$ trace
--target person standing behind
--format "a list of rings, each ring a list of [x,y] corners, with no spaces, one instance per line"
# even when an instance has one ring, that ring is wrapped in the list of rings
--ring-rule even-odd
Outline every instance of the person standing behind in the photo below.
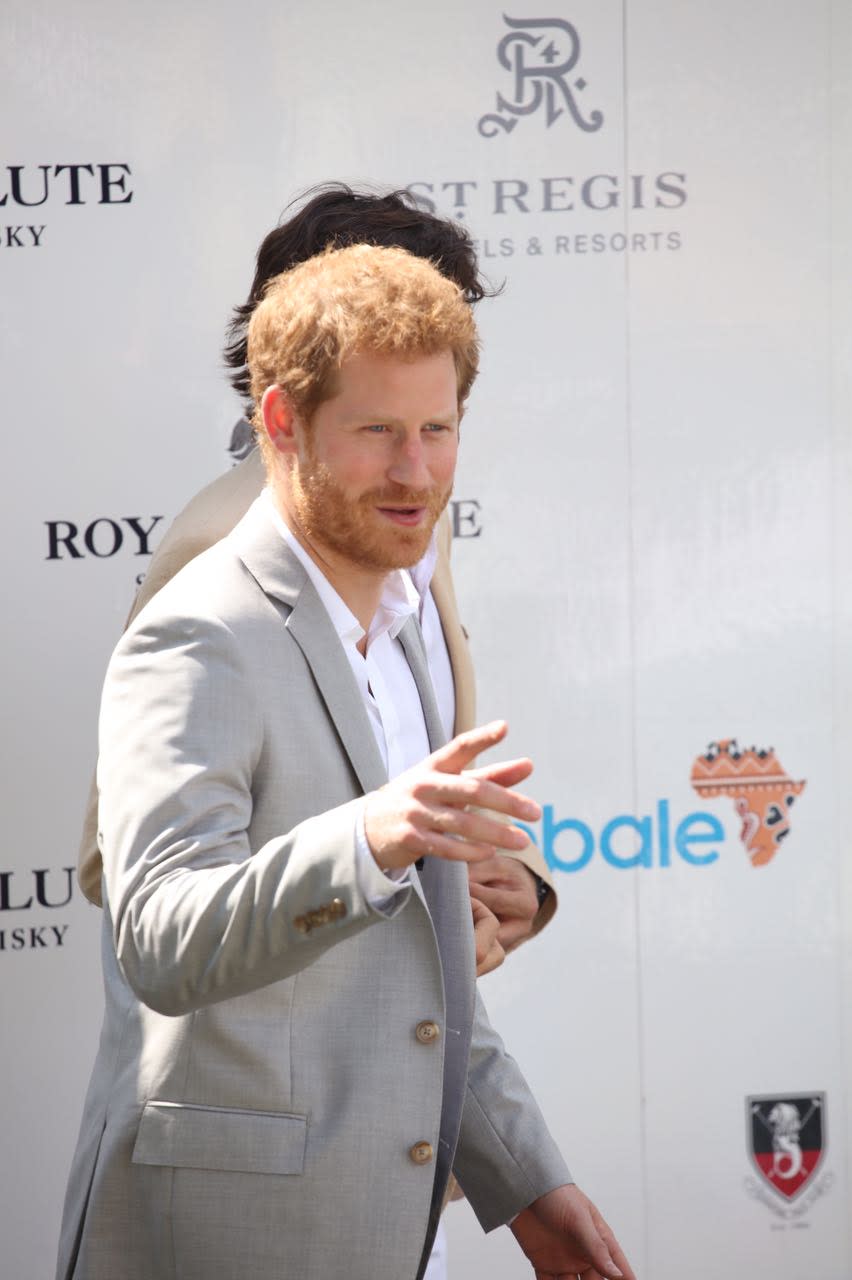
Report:
[[[280,276],[253,315],[250,332],[252,383],[269,485],[231,535],[189,565],[142,610],[116,649],[107,677],[101,714],[101,847],[104,858],[105,1023],[69,1189],[58,1274],[66,1278],[178,1276],[185,1280],[294,1275],[312,1280],[344,1267],[357,1280],[399,1280],[424,1273],[451,1166],[486,1230],[507,1222],[538,1273],[635,1279],[621,1248],[594,1206],[574,1187],[521,1075],[495,1035],[474,990],[474,949],[465,864],[526,843],[518,829],[493,817],[534,820],[539,806],[513,790],[532,768],[526,759],[461,772],[506,733],[501,721],[457,736],[446,745],[407,568],[420,562],[452,487],[461,412],[476,370],[476,338],[467,304],[433,268],[399,250],[356,246],[324,254]]]
[[[468,231],[419,207],[414,197],[404,190],[383,194],[355,190],[344,184],[324,184],[297,212],[267,234],[257,252],[255,274],[245,303],[237,306],[228,332],[225,359],[234,389],[242,399],[246,420],[254,413],[247,360],[247,327],[272,278],[332,246],[342,247],[358,243],[402,248],[433,263],[446,277],[456,283],[472,307],[488,293],[480,275]],[[505,954],[539,932],[553,918],[558,900],[547,864],[532,842],[521,851],[505,851],[469,868],[471,896],[500,921],[496,941],[484,912],[480,917],[481,971],[491,970]],[[205,487],[179,514],[155,552],[133,606],[130,619],[187,563],[230,532],[264,487],[265,475],[259,451],[255,447],[240,463]],[[437,530],[436,545],[427,558],[435,564],[432,578],[426,582],[421,617],[430,665],[451,672],[452,700],[446,699],[444,728],[448,736],[472,727],[475,721],[474,677],[466,637],[460,622],[449,564],[452,537],[448,519],[444,516]],[[101,858],[97,843],[97,790],[92,784],[78,856],[78,877],[86,898],[99,905],[101,896]],[[425,582],[431,567],[428,562],[416,577]]]

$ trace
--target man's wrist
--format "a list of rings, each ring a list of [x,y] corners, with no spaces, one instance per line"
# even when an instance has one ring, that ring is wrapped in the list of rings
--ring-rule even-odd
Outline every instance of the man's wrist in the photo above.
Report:
[[[410,874],[407,867],[383,869],[378,865],[366,834],[365,819],[365,803],[359,807],[355,833],[357,874],[359,887],[365,899],[371,907],[381,910],[402,890],[410,886]]]

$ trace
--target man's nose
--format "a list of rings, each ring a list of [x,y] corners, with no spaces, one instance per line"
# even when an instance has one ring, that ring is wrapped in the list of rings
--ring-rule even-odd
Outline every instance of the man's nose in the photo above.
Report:
[[[419,437],[402,439],[395,449],[387,477],[392,481],[412,489],[421,489],[431,487],[431,477],[428,470],[424,445]]]

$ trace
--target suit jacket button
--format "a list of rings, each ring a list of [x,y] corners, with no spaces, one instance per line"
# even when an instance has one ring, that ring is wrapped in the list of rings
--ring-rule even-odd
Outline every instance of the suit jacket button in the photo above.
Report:
[[[345,903],[339,898],[334,898],[330,904],[329,913],[331,919],[343,919],[347,914],[347,908]]]
[[[432,1044],[436,1042],[440,1034],[440,1029],[437,1023],[427,1020],[417,1024],[415,1031],[416,1038],[422,1044]]]
[[[413,1145],[409,1152],[409,1156],[414,1163],[420,1165],[424,1165],[430,1162],[433,1158],[433,1149],[431,1144],[425,1141],[421,1141]]]

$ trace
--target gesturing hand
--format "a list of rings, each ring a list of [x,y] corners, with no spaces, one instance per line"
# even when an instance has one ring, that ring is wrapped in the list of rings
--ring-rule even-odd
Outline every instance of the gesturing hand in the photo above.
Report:
[[[499,923],[498,941],[506,953],[511,951],[531,935],[539,908],[535,878],[529,868],[515,858],[497,853],[490,859],[470,865],[468,869],[471,898],[485,906],[496,916]]]
[[[488,810],[513,818],[534,822],[542,813],[536,802],[510,789],[531,774],[533,766],[529,759],[520,759],[462,772],[481,752],[494,746],[506,736],[508,726],[501,720],[462,734],[380,789],[367,795],[364,814],[366,836],[375,860],[381,868],[393,869],[406,866],[425,855],[469,862],[490,858],[497,849],[524,849],[529,841],[524,832],[475,809]]]
[[[537,1280],[616,1280],[636,1280],[635,1275],[611,1229],[588,1197],[572,1183],[555,1189],[532,1203],[513,1220],[510,1228],[534,1269]]]

